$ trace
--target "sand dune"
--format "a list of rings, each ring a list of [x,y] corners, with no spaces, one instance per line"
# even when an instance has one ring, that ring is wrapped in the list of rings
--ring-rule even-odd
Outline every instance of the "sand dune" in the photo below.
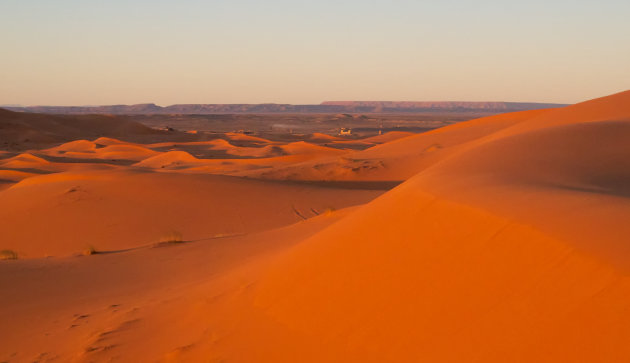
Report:
[[[314,133],[310,135],[308,139],[311,141],[316,142],[327,142],[338,141],[342,140],[341,138],[326,134],[320,133]]]
[[[270,141],[259,137],[248,135],[247,135],[240,133],[226,133],[225,135],[229,140],[236,141],[243,141],[255,143],[259,143],[265,144],[270,142]]]
[[[117,159],[139,161],[156,155],[159,153],[152,150],[138,145],[128,144],[120,142],[104,146],[95,142],[84,140],[77,140],[48,149],[40,151],[42,154],[51,156],[67,158],[90,159]]]
[[[214,335],[205,324],[218,316],[205,311],[205,304],[199,302],[229,304],[234,290],[232,277],[222,278],[227,273],[236,269],[246,261],[267,261],[278,251],[286,248],[337,221],[349,212],[341,210],[276,230],[242,236],[229,236],[206,241],[158,247],[146,247],[126,252],[56,259],[31,259],[0,264],[0,284],[11,299],[3,301],[0,317],[4,323],[0,328],[2,339],[0,346],[0,358],[9,360],[26,361],[44,357],[70,361],[100,361],[112,359],[131,361],[208,360],[212,353],[203,354],[204,358],[190,356],[215,344],[199,341]],[[242,279],[236,286],[237,291],[248,290],[247,279]],[[234,311],[223,317],[229,319],[234,318]],[[213,309],[219,315],[225,311]],[[18,277],[22,283],[15,283]]]
[[[262,283],[254,303],[288,329],[302,334],[295,344],[303,344],[309,351],[325,340],[327,349],[313,361],[342,358],[362,361],[407,360],[454,361],[625,361],[630,353],[622,342],[629,336],[627,302],[630,291],[630,280],[627,276],[630,229],[624,221],[630,213],[628,197],[630,145],[625,141],[630,133],[630,93],[615,95],[617,112],[596,112],[604,102],[597,100],[566,108],[561,114],[567,118],[579,114],[572,123],[566,119],[544,125],[517,124],[511,131],[434,165],[352,215],[301,244],[279,261]],[[277,359],[289,359],[280,352]]]
[[[5,168],[9,168],[16,169],[39,168],[44,167],[51,164],[46,160],[28,153],[23,153],[0,161],[0,165]]]
[[[104,137],[100,137],[96,139],[93,142],[98,145],[103,145],[107,146],[112,145],[125,143],[124,141],[118,140],[114,138]]]
[[[247,145],[215,140],[194,144],[132,144],[156,153],[130,166],[86,162],[73,171],[29,175],[27,168],[63,167],[60,161],[48,161],[35,150],[25,154],[5,155],[0,165],[11,185],[0,191],[0,219],[2,248],[15,249],[24,259],[0,262],[0,284],[10,298],[0,302],[0,360],[27,361],[55,358],[62,361],[108,361],[357,362],[624,362],[630,360],[630,277],[630,224],[630,95],[629,91],[559,109],[526,111],[471,120],[418,135],[393,135],[370,141],[384,143],[362,151],[341,150],[307,142],[266,142],[243,138]],[[60,145],[68,152],[94,153],[112,146],[133,146],[107,140]],[[153,245],[160,234],[176,228],[191,243]],[[81,252],[87,241],[112,253],[66,257]],[[404,182],[391,190],[370,190],[369,186],[384,181]],[[268,181],[206,174],[210,172],[278,180]],[[285,155],[265,157],[268,147],[280,147]],[[207,158],[209,152],[221,151],[234,157]],[[37,258],[49,254],[65,257]]]
[[[125,249],[153,243],[172,231],[179,231],[189,241],[221,235],[241,234],[273,228],[299,221],[325,211],[328,208],[338,208],[365,202],[376,195],[378,191],[346,190],[243,180],[220,176],[159,174],[133,171],[111,171],[77,172],[58,173],[28,178],[0,193],[0,202],[4,207],[0,212],[4,226],[0,233],[4,248],[13,249],[25,258],[80,253],[90,246],[103,251]]]
[[[147,168],[164,171],[185,170],[189,172],[234,175],[247,175],[252,170],[270,170],[287,165],[300,164],[309,160],[325,158],[334,155],[343,155],[349,151],[301,142],[294,142],[276,145],[268,145],[261,147],[241,147],[235,146],[224,140],[218,139],[213,141],[193,143],[177,144],[178,148],[185,149],[192,144],[196,146],[203,146],[212,151],[220,150],[226,154],[223,158],[215,159],[197,158],[186,151],[176,150],[164,152],[147,158],[135,164],[136,167]],[[287,180],[296,178],[286,177]],[[160,143],[158,146],[163,147]]]
[[[348,153],[340,157],[314,160],[308,163],[255,172],[250,176],[272,179],[284,179],[289,175],[294,175],[303,180],[368,180],[379,181],[396,180],[401,181],[409,178],[446,156],[496,132],[550,111],[551,110],[534,110],[493,116],[456,124],[417,135],[399,138],[365,150]]]

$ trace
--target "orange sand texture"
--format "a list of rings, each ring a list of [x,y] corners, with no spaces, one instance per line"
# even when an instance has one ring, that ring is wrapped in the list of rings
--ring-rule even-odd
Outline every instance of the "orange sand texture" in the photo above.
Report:
[[[159,136],[140,126],[115,122],[111,136],[77,141],[71,133],[85,134],[81,127],[105,127],[101,116],[95,123],[64,124],[68,139],[60,140],[42,115],[23,116],[3,130],[8,141],[25,137],[57,145],[23,152],[0,152],[0,250],[13,250],[19,259],[0,261],[0,362],[157,362],[630,362],[630,91],[562,108],[503,114],[460,123],[421,134],[393,133],[355,141],[318,134],[299,142],[282,143],[234,133],[206,141],[158,142]],[[359,152],[343,144],[360,142],[370,147]],[[129,133],[137,136],[135,142],[119,140]],[[182,243],[165,236],[182,235]]]

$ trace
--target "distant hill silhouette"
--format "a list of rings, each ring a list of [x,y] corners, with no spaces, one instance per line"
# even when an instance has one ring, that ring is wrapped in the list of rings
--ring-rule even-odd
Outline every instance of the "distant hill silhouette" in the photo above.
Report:
[[[134,121],[119,116],[95,115],[55,115],[21,112],[14,112],[0,108],[0,149],[33,143],[42,143],[61,142],[85,138],[109,137],[124,138],[158,134],[163,131],[156,130]]]
[[[41,106],[19,107],[5,107],[13,111],[60,114],[219,114],[242,113],[402,113],[425,112],[487,112],[494,113],[519,111],[535,109],[562,107],[565,104],[539,103],[500,102],[408,102],[386,101],[328,101],[317,105],[298,105],[269,103],[265,104],[178,104],[164,107],[152,104],[90,106]]]

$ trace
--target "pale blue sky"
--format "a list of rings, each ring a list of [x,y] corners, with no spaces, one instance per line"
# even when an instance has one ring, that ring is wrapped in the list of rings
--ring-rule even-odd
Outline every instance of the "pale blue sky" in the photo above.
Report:
[[[214,0],[151,0],[0,0],[0,104],[42,104],[71,105],[155,102],[162,105],[178,103],[318,103],[325,100],[462,100],[575,102],[630,88],[630,1],[610,0],[539,1],[456,0],[434,1],[383,0],[292,1]]]

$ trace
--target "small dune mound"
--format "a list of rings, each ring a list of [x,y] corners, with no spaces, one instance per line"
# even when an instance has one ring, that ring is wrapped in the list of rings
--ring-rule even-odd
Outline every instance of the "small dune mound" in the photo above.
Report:
[[[150,149],[143,147],[134,145],[120,144],[113,144],[103,148],[97,149],[96,155],[100,158],[105,159],[114,159],[135,160],[139,161],[159,154],[159,152],[154,151]]]
[[[49,152],[57,154],[61,154],[69,152],[84,153],[91,152],[95,151],[97,147],[95,142],[90,141],[86,140],[75,140],[77,141],[72,141],[50,149],[48,149]]]
[[[104,145],[106,146],[120,144],[125,144],[125,142],[113,138],[105,137],[100,137],[96,139],[93,142],[98,145]]]
[[[163,153],[145,159],[138,163],[134,164],[134,166],[158,169],[163,168],[179,168],[199,164],[200,160],[189,153],[184,151],[171,151]]]
[[[225,151],[227,154],[241,157],[262,158],[284,155],[285,153],[280,146],[272,145],[268,145],[261,147],[243,147],[235,146],[226,140],[222,139],[217,139],[210,142],[210,149]]]
[[[267,145],[267,146],[260,148],[259,151],[256,156],[261,157],[273,157],[286,155],[286,153],[281,146],[275,145]]]
[[[238,149],[238,147],[231,144],[228,140],[222,139],[215,139],[204,143],[207,144],[209,149],[214,150],[224,151],[227,153],[232,153],[233,151]]]
[[[29,153],[23,153],[18,155],[4,160],[0,160],[0,166],[4,168],[15,169],[36,169],[48,166],[50,162],[42,158],[33,155]]]
[[[223,150],[227,149],[231,149],[235,147],[234,145],[230,144],[228,140],[222,139],[213,139],[215,140],[208,141],[207,144],[211,147],[217,149],[223,149]]]
[[[40,157],[38,157],[29,153],[23,153],[8,159],[3,160],[3,162],[21,162],[27,164],[48,164],[50,163],[46,160]]]
[[[114,139],[104,138],[99,138],[93,142],[85,140],[79,140],[67,143],[61,145],[44,151],[46,154],[57,157],[62,157],[80,159],[100,159],[123,160],[132,160],[139,161],[158,154],[159,153],[145,147],[134,144],[128,144]]]
[[[238,141],[247,141],[257,143],[270,143],[270,141],[266,139],[254,136],[244,134],[240,133],[225,133],[225,138],[226,136],[229,140]]]

